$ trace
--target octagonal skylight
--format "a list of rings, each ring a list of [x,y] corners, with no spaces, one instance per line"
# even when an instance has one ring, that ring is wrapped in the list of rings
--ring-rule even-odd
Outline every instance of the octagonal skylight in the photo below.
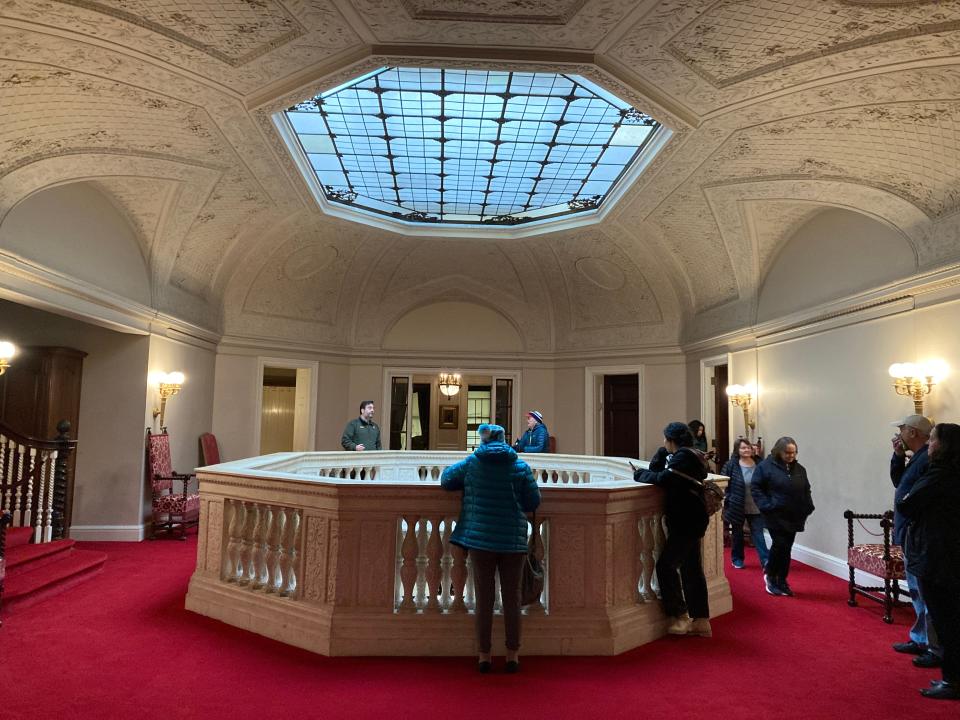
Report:
[[[369,218],[378,216],[403,224],[439,223],[448,226],[509,226],[555,219],[597,210],[610,203],[632,176],[660,126],[652,117],[581,76],[555,73],[383,67],[285,110],[287,141],[315,192],[331,207],[350,208]]]

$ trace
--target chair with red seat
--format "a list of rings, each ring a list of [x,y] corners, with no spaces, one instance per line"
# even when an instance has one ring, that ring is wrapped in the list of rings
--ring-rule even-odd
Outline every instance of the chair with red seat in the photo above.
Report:
[[[188,493],[189,480],[196,475],[177,473],[172,469],[169,435],[164,427],[159,435],[153,433],[147,427],[147,466],[152,492],[153,527],[150,539],[154,539],[158,532],[168,532],[172,537],[176,528],[180,529],[179,539],[185,540],[188,527],[199,524],[199,493]],[[182,492],[177,492],[174,486],[178,482],[182,482]]]
[[[199,440],[202,464],[205,466],[218,464],[221,463],[220,453],[216,437],[211,433],[202,433]]]
[[[888,510],[882,514],[857,514],[847,509],[844,514],[848,524],[848,540],[849,594],[848,605],[857,606],[856,596],[860,595],[883,605],[885,611],[883,617],[884,622],[893,623],[892,609],[895,604],[900,605],[900,596],[909,594],[899,586],[899,580],[905,580],[904,558],[901,546],[891,544],[890,535],[893,525],[893,512]],[[854,544],[854,521],[866,520],[879,520],[883,538],[883,544]],[[863,571],[883,580],[884,586],[869,586],[858,584],[855,580],[855,570]],[[882,595],[877,592],[883,591]]]

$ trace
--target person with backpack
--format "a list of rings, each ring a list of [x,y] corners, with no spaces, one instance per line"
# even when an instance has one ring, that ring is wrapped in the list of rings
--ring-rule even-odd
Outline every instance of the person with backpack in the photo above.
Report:
[[[704,497],[704,480],[708,474],[706,461],[703,454],[693,448],[694,437],[684,422],[671,422],[664,430],[664,444],[654,455],[647,470],[635,469],[634,481],[660,486],[665,492],[664,514],[667,528],[667,539],[656,565],[664,611],[672,620],[666,632],[678,635],[712,636],[707,586],[702,566],[700,545],[709,523],[709,516]]]

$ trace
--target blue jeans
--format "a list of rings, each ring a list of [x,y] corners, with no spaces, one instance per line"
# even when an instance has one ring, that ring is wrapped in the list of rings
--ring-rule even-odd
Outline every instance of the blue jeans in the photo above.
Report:
[[[916,615],[916,619],[909,633],[910,639],[919,645],[926,646],[935,655],[942,656],[942,650],[939,645],[938,637],[924,599],[920,579],[906,569],[906,578],[912,604]]]
[[[769,554],[764,532],[765,526],[762,514],[749,514],[745,516],[750,529],[750,535],[759,557],[762,566],[766,566]],[[738,526],[731,526],[731,560],[735,563],[744,561],[744,544],[743,525]]]

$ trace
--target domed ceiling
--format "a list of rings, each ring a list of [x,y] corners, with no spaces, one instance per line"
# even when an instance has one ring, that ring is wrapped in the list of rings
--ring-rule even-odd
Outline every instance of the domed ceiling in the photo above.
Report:
[[[0,220],[24,198],[65,182],[93,182],[129,220],[150,268],[155,309],[227,336],[262,343],[294,341],[317,348],[375,348],[401,315],[431,302],[474,300],[507,314],[523,334],[527,353],[551,353],[667,346],[754,324],[758,286],[773,252],[803,219],[832,206],[867,213],[898,229],[915,251],[919,272],[960,260],[960,96],[960,1],[820,0],[528,0],[256,0],[9,0],[0,9]],[[492,73],[546,73],[581,77],[661,122],[668,141],[597,223],[531,236],[463,238],[441,231],[419,238],[325,214],[273,121],[278,113],[379,69],[398,67]]]

